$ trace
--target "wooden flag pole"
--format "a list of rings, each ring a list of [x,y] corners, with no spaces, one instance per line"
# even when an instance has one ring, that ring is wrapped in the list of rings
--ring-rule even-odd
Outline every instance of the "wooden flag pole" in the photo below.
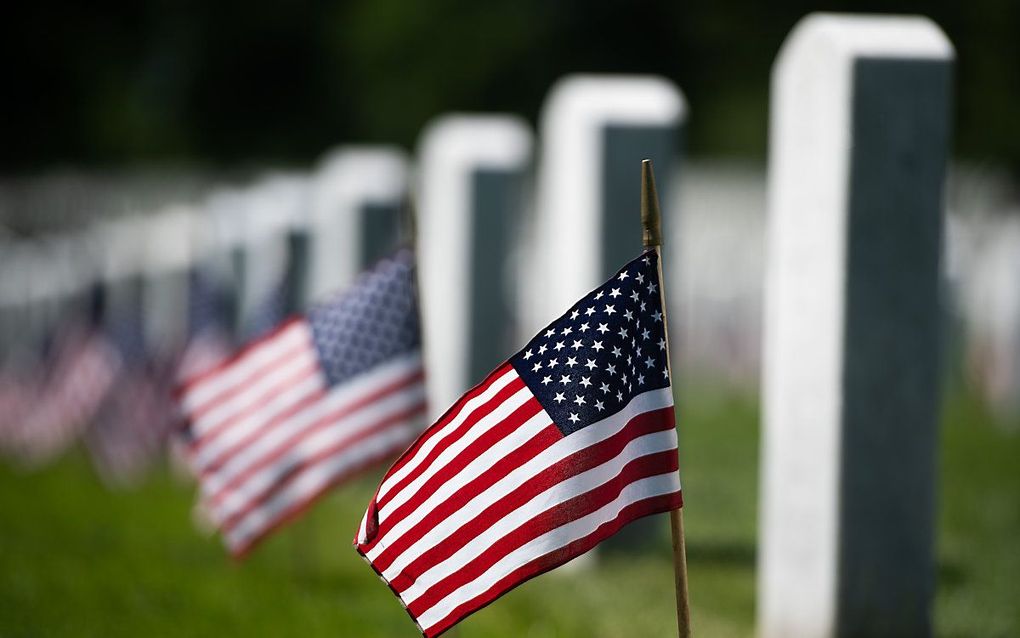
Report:
[[[676,602],[679,638],[689,638],[692,634],[688,594],[687,568],[682,509],[670,510],[670,517],[674,567]],[[661,216],[651,159],[644,159],[641,166],[641,193],[640,206],[643,235],[643,244],[646,249],[654,249],[657,255],[659,281],[663,282],[661,252],[662,239],[661,226]],[[660,284],[660,299],[662,308],[664,329],[668,352],[669,335],[664,286]],[[672,380],[671,364],[667,356],[667,366]]]

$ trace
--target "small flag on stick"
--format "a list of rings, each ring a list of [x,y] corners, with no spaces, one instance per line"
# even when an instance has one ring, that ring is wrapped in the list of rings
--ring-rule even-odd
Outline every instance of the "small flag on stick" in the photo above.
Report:
[[[392,589],[425,636],[437,636],[523,582],[583,554],[636,518],[679,508],[682,504],[672,393],[657,251],[652,249],[620,269],[614,277],[582,299],[457,402],[402,455],[384,477],[362,521],[355,540],[356,549]]]
[[[61,332],[54,349],[52,367],[47,382],[32,395],[34,410],[22,418],[22,452],[26,461],[36,464],[51,460],[75,442],[88,426],[97,413],[115,381],[120,364],[119,356],[100,331],[77,321],[71,321]]]
[[[108,327],[105,337],[118,356],[120,365],[93,423],[84,433],[84,441],[97,472],[108,485],[115,487],[132,487],[140,481],[162,453],[173,419],[167,363],[156,356],[146,337],[145,324],[146,318],[139,279],[127,284],[131,292],[119,308],[113,309],[104,303],[103,314],[112,313],[106,320]]]
[[[200,482],[202,503],[220,530],[232,555],[242,557],[270,532],[302,513],[332,486],[404,448],[422,428],[426,408],[412,253],[405,249],[362,275],[349,291],[286,322],[211,370],[183,382],[178,399],[187,422],[188,456]]]

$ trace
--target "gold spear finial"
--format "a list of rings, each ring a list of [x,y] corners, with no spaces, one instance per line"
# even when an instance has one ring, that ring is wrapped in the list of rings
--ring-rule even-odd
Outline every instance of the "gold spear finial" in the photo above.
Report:
[[[662,245],[661,231],[661,213],[655,183],[653,167],[651,159],[643,159],[641,166],[641,190],[640,207],[643,230],[643,247],[648,248]]]

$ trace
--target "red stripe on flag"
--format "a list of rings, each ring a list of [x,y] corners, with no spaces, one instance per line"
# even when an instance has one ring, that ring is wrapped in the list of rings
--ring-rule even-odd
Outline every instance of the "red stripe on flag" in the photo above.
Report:
[[[201,464],[200,470],[203,477],[217,470],[241,450],[252,444],[256,440],[270,430],[288,422],[296,416],[325,397],[328,391],[323,387],[318,387],[310,394],[291,404],[282,412],[253,430],[236,442],[225,449],[215,454],[211,460]],[[207,445],[193,451],[193,455],[199,453]]]
[[[190,392],[207,380],[225,371],[253,351],[273,340],[295,324],[305,321],[302,316],[293,316],[283,321],[279,326],[240,348],[232,354],[215,365],[184,380],[176,387],[173,393],[175,399],[181,400]]]
[[[192,421],[199,421],[209,413],[228,401],[249,390],[256,384],[271,373],[276,372],[279,367],[297,356],[308,352],[310,347],[306,344],[296,344],[293,348],[283,351],[260,366],[252,369],[231,386],[218,393],[205,402],[190,410]],[[315,369],[315,359],[310,359],[309,363],[295,372],[292,377],[298,376],[309,369]],[[203,433],[203,437],[209,434]]]
[[[307,379],[318,374],[318,366],[314,361],[310,361],[307,365],[303,366],[290,375],[278,381],[275,385],[264,389],[262,393],[249,404],[236,413],[224,418],[210,426],[205,432],[201,433],[191,442],[190,447],[194,454],[200,448],[212,443],[227,430],[234,425],[260,411],[287,389],[296,386]],[[238,392],[249,389],[251,384],[256,383],[273,370],[266,370],[259,377],[248,380],[232,389]],[[192,424],[197,422],[202,418],[199,413],[193,412],[191,418]],[[200,411],[207,414],[208,410],[203,407]],[[279,365],[275,360],[272,365]],[[217,397],[216,403],[220,403]],[[306,350],[307,346],[301,349]]]
[[[438,445],[422,458],[418,465],[419,470],[430,467],[441,453],[463,437],[475,424],[519,391],[525,388],[524,382],[519,378],[514,378],[511,382],[497,392],[491,399],[476,407],[456,429],[450,431],[444,439],[442,445]],[[386,495],[380,498],[377,504],[380,508],[385,507],[386,503],[403,490],[414,480],[417,474],[412,472],[390,487]],[[441,429],[434,426],[425,432],[435,434]],[[410,449],[404,456],[414,457],[414,453]],[[457,416],[458,412],[452,414],[451,420]]]
[[[483,594],[458,606],[446,618],[427,628],[423,632],[427,638],[434,638],[442,634],[465,617],[487,606],[504,594],[532,579],[544,573],[552,570],[589,551],[604,540],[613,535],[628,523],[643,517],[667,512],[682,507],[682,499],[680,491],[635,502],[622,509],[614,519],[604,524],[591,534],[579,539],[556,551],[537,558],[501,579]],[[414,615],[408,610],[409,615],[417,622]]]
[[[672,407],[642,414],[630,420],[625,427],[610,437],[574,453],[542,470],[482,511],[436,546],[425,552],[406,567],[405,572],[393,579],[394,586],[401,591],[414,583],[416,575],[447,559],[478,535],[539,494],[560,483],[565,479],[603,464],[618,456],[630,442],[642,435],[673,428]],[[459,508],[458,506],[447,506],[442,514],[436,513],[420,523],[398,540],[394,542],[375,561],[384,571],[396,557],[426,532]],[[498,464],[493,471],[466,485],[448,502],[460,504],[468,502],[473,495],[481,493],[509,473],[515,467]],[[526,450],[521,456],[531,458],[546,448]],[[556,430],[559,440],[563,436]],[[552,445],[556,440],[548,439]]]
[[[276,493],[283,490],[300,476],[305,471],[313,467],[319,462],[330,457],[343,449],[352,447],[362,440],[372,435],[401,423],[409,421],[415,417],[424,414],[426,405],[424,401],[399,413],[389,416],[355,436],[307,457],[293,467],[284,479],[273,482],[270,487],[251,499],[242,509],[229,517],[222,525],[223,533],[228,533],[242,519],[258,507],[263,504]]]
[[[452,574],[435,584],[408,606],[409,611],[417,616],[423,613],[454,591],[480,576],[498,561],[526,543],[563,525],[595,511],[617,498],[625,487],[640,479],[661,474],[665,471],[677,471],[676,454],[672,449],[632,460],[611,480],[595,487],[591,490],[555,506],[537,515],[524,524],[507,532],[500,540],[487,548],[483,553],[462,565]]]
[[[459,473],[479,455],[496,445],[510,433],[541,411],[541,406],[536,399],[530,398],[498,425],[480,436],[418,488],[409,499],[387,515],[388,520],[399,521],[412,513],[440,487]]]
[[[230,549],[231,555],[235,560],[240,561],[247,557],[267,536],[288,523],[298,518],[323,497],[330,490],[351,477],[386,460],[394,454],[394,450],[389,449],[367,459],[363,462],[334,477],[310,495],[304,500],[296,502],[294,506],[285,513],[248,540]],[[424,407],[420,413],[424,414]]]
[[[434,423],[427,428],[417,439],[395,462],[383,478],[380,485],[385,484],[388,479],[402,470],[428,442],[443,432],[446,425],[457,417],[462,410],[464,405],[485,392],[493,382],[512,370],[510,363],[505,363],[492,372],[481,382],[471,389],[456,402]],[[396,486],[388,489],[388,494],[398,492],[401,487]],[[523,382],[515,378],[515,382],[521,383],[519,387],[523,387]],[[475,412],[482,410],[482,405],[475,409]],[[381,501],[378,505],[382,505]]]
[[[215,494],[207,497],[213,507],[217,506],[225,494],[233,490],[241,483],[247,480],[254,474],[277,460],[300,442],[316,433],[335,425],[337,421],[377,401],[381,401],[391,394],[395,395],[406,388],[423,380],[423,371],[419,370],[410,376],[398,380],[349,404],[345,404],[335,411],[325,415],[308,427],[276,445],[273,449],[229,481]]]

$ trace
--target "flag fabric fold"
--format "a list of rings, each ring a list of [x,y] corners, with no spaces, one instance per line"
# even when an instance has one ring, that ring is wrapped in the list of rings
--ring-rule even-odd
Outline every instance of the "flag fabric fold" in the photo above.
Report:
[[[364,273],[349,290],[290,319],[217,366],[185,381],[179,390],[179,403],[186,420],[187,457],[200,482],[201,503],[220,531],[230,552],[237,558],[246,555],[269,533],[302,513],[332,487],[365,468],[399,452],[420,432],[425,416],[425,395],[412,253],[404,249]]]
[[[649,251],[617,272],[612,279],[582,299],[457,402],[407,449],[384,476],[354,538],[355,548],[390,587],[426,638],[440,635],[461,620],[527,580],[579,556],[636,518],[675,509],[682,505],[672,393],[656,251]]]

